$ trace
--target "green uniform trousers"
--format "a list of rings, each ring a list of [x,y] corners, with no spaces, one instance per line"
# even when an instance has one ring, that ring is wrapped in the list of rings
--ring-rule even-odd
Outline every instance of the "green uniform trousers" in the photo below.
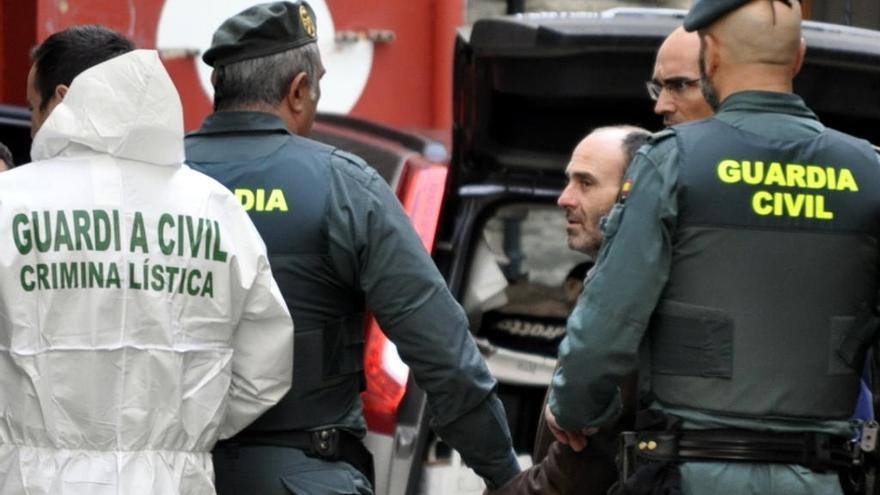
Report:
[[[270,446],[232,445],[222,445],[214,449],[213,456],[217,491],[218,495],[373,495],[373,489],[368,480],[352,466],[342,461],[330,462],[306,456],[301,450],[290,448]]]
[[[699,495],[704,494],[723,495],[843,495],[837,472],[817,473],[803,466],[795,465],[736,463],[705,463],[684,463],[680,468],[682,476],[682,490],[685,495]]]

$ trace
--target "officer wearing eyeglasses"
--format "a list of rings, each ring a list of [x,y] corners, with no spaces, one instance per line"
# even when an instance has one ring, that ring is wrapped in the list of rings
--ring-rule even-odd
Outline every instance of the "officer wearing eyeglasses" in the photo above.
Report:
[[[700,87],[699,59],[700,45],[699,36],[695,33],[690,33],[679,27],[666,38],[658,51],[652,77],[646,84],[649,95],[656,103],[653,112],[663,117],[664,125],[669,126],[710,117],[713,113],[711,108],[701,94]]]
[[[876,314],[880,260],[876,247],[880,234],[880,166],[870,143],[827,128],[793,91],[792,80],[804,61],[800,2],[793,0],[697,0],[684,22],[685,29],[699,32],[701,44],[701,92],[717,115],[658,132],[632,161],[622,194],[603,223],[604,241],[589,285],[569,319],[545,417],[558,440],[582,447],[590,434],[611,424],[620,412],[619,380],[638,365],[650,407],[636,418],[636,433],[627,436],[621,457],[624,475],[614,494],[840,494],[865,493],[858,479],[865,461],[852,446],[853,425],[850,420],[859,392],[859,377],[866,350],[880,334],[880,319]]]
[[[616,480],[616,471],[614,467],[614,447],[609,448],[613,443],[597,437],[592,438],[586,450],[577,453],[552,441],[552,434],[541,421],[536,442],[535,460],[540,462],[491,495],[513,495],[586,493],[605,493],[610,485]],[[700,43],[698,35],[678,28],[665,39],[657,53],[652,80],[645,82],[649,95],[656,103],[654,109],[656,114],[663,116],[664,124],[668,126],[711,117],[714,113],[700,91],[699,57]],[[619,431],[605,432],[601,437],[614,439]],[[628,421],[620,421],[616,428],[623,427]],[[627,162],[632,158],[630,152]]]

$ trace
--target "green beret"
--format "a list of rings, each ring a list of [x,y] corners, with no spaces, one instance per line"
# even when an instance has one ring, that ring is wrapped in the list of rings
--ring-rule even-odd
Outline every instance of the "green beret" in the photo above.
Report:
[[[692,7],[685,17],[683,25],[685,30],[691,32],[706,28],[727,14],[752,1],[753,0],[696,0]],[[800,0],[767,0],[768,2],[779,1],[789,5],[794,1],[802,2]]]
[[[686,31],[692,32],[709,26],[722,17],[743,5],[748,3],[752,0],[697,0],[687,14],[684,20],[684,27]]]
[[[283,1],[259,4],[249,8],[228,19],[215,31],[210,48],[201,57],[205,63],[215,68],[232,63],[273,54],[316,42],[317,32],[314,13],[311,7],[303,0],[293,2]]]

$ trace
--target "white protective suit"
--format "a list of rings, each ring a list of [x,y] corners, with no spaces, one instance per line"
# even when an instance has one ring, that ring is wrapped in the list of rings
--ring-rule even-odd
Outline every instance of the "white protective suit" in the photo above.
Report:
[[[217,439],[231,436],[280,399],[291,386],[293,327],[286,305],[272,277],[261,238],[232,194],[218,183],[184,165],[182,110],[177,92],[154,51],[138,50],[97,65],[78,76],[37,134],[31,151],[34,162],[0,175],[0,489],[2,495],[166,495],[215,494],[210,451]]]

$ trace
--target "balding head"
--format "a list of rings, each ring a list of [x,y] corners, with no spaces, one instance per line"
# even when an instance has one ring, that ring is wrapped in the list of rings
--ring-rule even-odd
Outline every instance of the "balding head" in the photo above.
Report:
[[[655,113],[663,117],[664,124],[669,126],[712,116],[712,110],[703,98],[699,88],[700,73],[699,69],[700,39],[696,33],[690,33],[679,27],[669,35],[658,50],[651,82],[661,90],[656,95]]]
[[[788,6],[785,2],[768,0],[754,0],[725,16],[704,31],[716,36],[728,59],[728,63],[743,64],[757,64],[792,68],[797,60],[801,37],[801,7],[799,2],[794,1]]]
[[[595,257],[598,252],[602,239],[599,221],[612,207],[619,193],[625,171],[637,149],[647,141],[650,135],[646,130],[631,126],[598,127],[588,135],[575,147],[566,170],[568,182],[557,202],[559,206],[566,210],[568,242],[571,249],[583,252]]]
[[[792,92],[791,82],[803,62],[804,48],[801,36],[801,7],[799,1],[769,0],[752,0],[700,31],[702,46],[701,64],[708,78],[721,100],[732,93],[747,90],[760,90],[782,92]]]
[[[680,65],[689,69],[697,69],[697,63],[700,51],[700,40],[698,34],[685,31],[683,27],[679,27],[672,32],[664,41],[659,48],[655,65],[661,62],[679,62]]]

